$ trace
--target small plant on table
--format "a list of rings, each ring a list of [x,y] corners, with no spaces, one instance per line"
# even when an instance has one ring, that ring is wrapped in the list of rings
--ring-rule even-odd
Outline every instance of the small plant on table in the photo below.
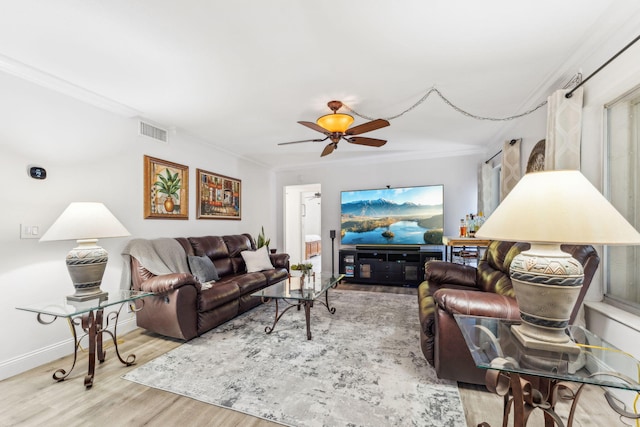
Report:
[[[313,270],[313,264],[311,263],[298,263],[300,264],[295,264],[291,265],[290,269],[296,271],[300,271],[302,272],[301,281],[301,285],[304,285],[305,281],[305,277],[307,277],[310,282],[312,275],[314,275]]]

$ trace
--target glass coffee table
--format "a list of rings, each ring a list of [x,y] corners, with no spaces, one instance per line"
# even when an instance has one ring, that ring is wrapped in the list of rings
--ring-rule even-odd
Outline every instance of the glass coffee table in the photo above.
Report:
[[[135,300],[152,295],[152,293],[126,290],[109,291],[107,297],[96,298],[80,302],[70,301],[63,297],[56,300],[15,307],[20,310],[36,313],[38,322],[45,325],[53,323],[57,318],[64,318],[68,321],[73,338],[74,352],[72,367],[67,371],[61,368],[53,372],[53,380],[62,381],[70,375],[76,364],[79,349],[81,349],[81,342],[86,336],[88,343],[88,371],[83,383],[87,389],[93,386],[96,357],[100,363],[104,362],[106,354],[103,347],[103,333],[111,337],[116,355],[121,363],[127,366],[135,364],[135,355],[131,354],[124,360],[118,349],[117,324],[122,307],[129,303],[132,311],[138,311],[133,304]],[[107,308],[113,309],[105,314]],[[80,335],[76,329],[81,330]]]
[[[265,331],[268,335],[273,331],[280,318],[288,311],[293,308],[299,309],[304,308],[306,321],[307,339],[311,341],[312,337],[310,326],[310,310],[314,305],[314,301],[324,305],[331,314],[335,313],[335,307],[330,307],[328,299],[328,290],[336,285],[343,279],[344,275],[333,276],[329,273],[316,274],[311,277],[290,276],[290,277],[252,294],[250,296],[262,298],[263,302],[267,302],[271,300],[275,300],[275,318],[272,325],[265,327]],[[288,305],[282,312],[279,312],[279,300]],[[324,302],[320,299],[324,295]]]
[[[640,415],[628,410],[610,389],[617,389],[640,392],[640,362],[631,355],[616,348],[583,327],[569,326],[566,331],[579,349],[580,354],[525,348],[511,331],[511,326],[521,322],[494,318],[455,314],[454,316],[477,367],[487,370],[486,387],[504,398],[503,426],[507,425],[510,409],[514,411],[514,425],[525,426],[531,412],[536,409],[544,411],[545,425],[564,425],[555,411],[555,405],[561,397],[573,400],[566,426],[572,426],[579,397],[585,384],[591,384],[605,388],[605,397],[608,403],[619,415],[631,419],[639,419]],[[481,426],[489,425],[483,422]]]

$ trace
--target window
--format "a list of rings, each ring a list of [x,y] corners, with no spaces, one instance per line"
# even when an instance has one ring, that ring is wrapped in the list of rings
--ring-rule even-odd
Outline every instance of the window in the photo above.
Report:
[[[610,201],[619,211],[636,229],[640,229],[640,173],[638,169],[640,165],[640,86],[612,103],[606,106],[607,134],[607,154],[606,158],[607,194]],[[605,253],[605,272],[606,282],[605,299],[612,304],[640,313],[640,246],[607,246]]]

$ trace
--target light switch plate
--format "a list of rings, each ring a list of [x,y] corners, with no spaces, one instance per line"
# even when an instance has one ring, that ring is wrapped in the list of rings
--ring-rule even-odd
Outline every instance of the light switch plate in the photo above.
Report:
[[[21,224],[20,227],[20,238],[23,239],[38,239],[41,237],[40,234],[40,227],[37,225],[29,225]]]

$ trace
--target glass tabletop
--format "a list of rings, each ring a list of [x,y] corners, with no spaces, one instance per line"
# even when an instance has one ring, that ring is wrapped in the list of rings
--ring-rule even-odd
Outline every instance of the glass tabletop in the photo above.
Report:
[[[460,328],[477,367],[561,380],[636,391],[640,391],[639,377],[640,373],[640,362],[630,355],[616,348],[583,327],[571,326],[567,328],[567,333],[573,340],[579,349],[579,354],[526,348],[520,342],[511,332],[511,325],[519,324],[520,321],[455,314],[455,319]]]
[[[273,285],[251,294],[251,296],[259,297],[287,299],[309,301],[314,300],[323,294],[331,287],[340,282],[345,275],[338,275],[332,277],[331,273],[316,273],[314,278],[312,276],[309,280],[302,284],[302,279],[299,275],[292,276]]]
[[[126,290],[119,290],[115,291],[109,291],[106,299],[97,298],[85,301],[68,301],[65,296],[55,300],[31,304],[19,307],[16,309],[59,317],[73,317],[87,312],[114,305],[132,301],[144,297],[153,295],[152,293]]]

